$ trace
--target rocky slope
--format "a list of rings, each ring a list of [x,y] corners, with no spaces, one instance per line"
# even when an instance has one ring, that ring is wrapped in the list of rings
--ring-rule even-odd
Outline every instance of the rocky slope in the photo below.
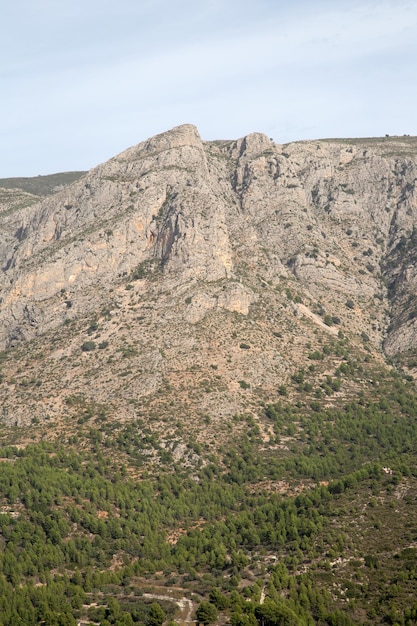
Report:
[[[199,415],[203,419],[223,420],[239,411],[255,411],[261,402],[277,396],[277,390],[305,361],[308,354],[326,343],[348,338],[353,349],[365,350],[381,363],[386,356],[406,356],[410,367],[417,340],[415,226],[417,219],[417,138],[406,137],[376,139],[311,141],[280,145],[258,132],[236,141],[203,142],[194,126],[185,125],[136,145],[42,200],[22,191],[2,190],[2,205],[0,342],[8,351],[8,369],[1,389],[4,420],[19,423],[61,415],[81,396],[117,412],[119,417],[131,417],[143,410],[171,416]],[[13,193],[21,199],[12,211]]]

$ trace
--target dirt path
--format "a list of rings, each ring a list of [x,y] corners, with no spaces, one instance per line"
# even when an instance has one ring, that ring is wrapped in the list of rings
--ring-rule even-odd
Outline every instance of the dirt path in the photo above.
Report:
[[[175,620],[181,624],[194,624],[196,619],[193,619],[194,612],[196,607],[196,603],[185,597],[176,598],[171,595],[165,595],[149,593],[144,593],[142,597],[158,600],[168,601],[174,603],[179,607],[180,611],[180,616]]]

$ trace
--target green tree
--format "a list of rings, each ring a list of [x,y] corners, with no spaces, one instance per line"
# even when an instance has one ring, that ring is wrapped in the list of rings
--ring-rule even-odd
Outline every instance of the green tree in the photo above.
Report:
[[[255,615],[260,622],[266,626],[302,626],[303,622],[296,614],[289,605],[282,601],[272,601],[267,598],[264,604],[255,608]]]
[[[162,625],[166,618],[166,614],[158,602],[152,603],[146,623],[147,626],[162,626]]]
[[[210,602],[219,610],[224,610],[228,608],[230,604],[229,598],[224,594],[217,588],[213,588],[210,592],[209,597]]]
[[[207,626],[215,621],[216,621],[218,613],[216,606],[210,602],[202,601],[198,607],[196,611],[196,617],[198,623]]]

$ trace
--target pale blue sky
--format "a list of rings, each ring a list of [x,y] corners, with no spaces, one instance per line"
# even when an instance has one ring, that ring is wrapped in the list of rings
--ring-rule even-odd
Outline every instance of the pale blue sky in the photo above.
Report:
[[[203,139],[235,139],[253,131],[262,131],[279,143],[311,138],[417,134],[417,0],[14,0],[3,8],[0,65],[0,177],[37,175],[92,167],[125,149],[153,135],[183,123],[196,123]]]

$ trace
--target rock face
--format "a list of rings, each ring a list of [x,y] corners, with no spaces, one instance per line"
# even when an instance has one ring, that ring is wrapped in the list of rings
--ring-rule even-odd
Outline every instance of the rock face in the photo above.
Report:
[[[297,358],[266,339],[264,332],[303,334],[305,325],[325,331],[330,318],[353,336],[367,336],[373,349],[393,355],[414,349],[417,343],[416,265],[417,179],[417,139],[411,137],[375,139],[306,141],[281,146],[258,132],[236,141],[202,142],[196,127],[187,124],[134,146],[48,197],[38,200],[33,195],[2,190],[2,231],[0,243],[2,306],[0,317],[0,343],[4,349],[86,319],[103,319],[103,336],[111,337],[110,326],[118,319],[132,324],[134,312],[140,309],[142,375],[135,388],[138,395],[157,389],[164,377],[176,379],[194,352],[194,365],[212,358],[214,366],[232,372],[234,355],[227,338],[236,324],[240,341],[257,349],[239,349],[239,375],[255,386],[270,385],[287,375]],[[235,384],[231,377],[226,384],[229,404],[233,404]],[[9,213],[14,193],[22,201]],[[210,406],[209,393],[202,404]]]
[[[3,342],[14,335],[18,324],[20,334],[28,338],[63,320],[65,311],[58,312],[50,300],[65,289],[71,298],[75,313],[82,313],[88,304],[90,288],[101,288],[120,276],[128,274],[139,264],[145,261],[158,260],[165,274],[195,280],[214,281],[232,274],[232,253],[226,221],[226,202],[218,196],[222,190],[218,183],[214,187],[202,141],[193,126],[183,126],[128,150],[112,160],[92,171],[81,181],[24,213],[17,247],[5,264],[5,280],[10,277],[11,288],[4,290]]]

